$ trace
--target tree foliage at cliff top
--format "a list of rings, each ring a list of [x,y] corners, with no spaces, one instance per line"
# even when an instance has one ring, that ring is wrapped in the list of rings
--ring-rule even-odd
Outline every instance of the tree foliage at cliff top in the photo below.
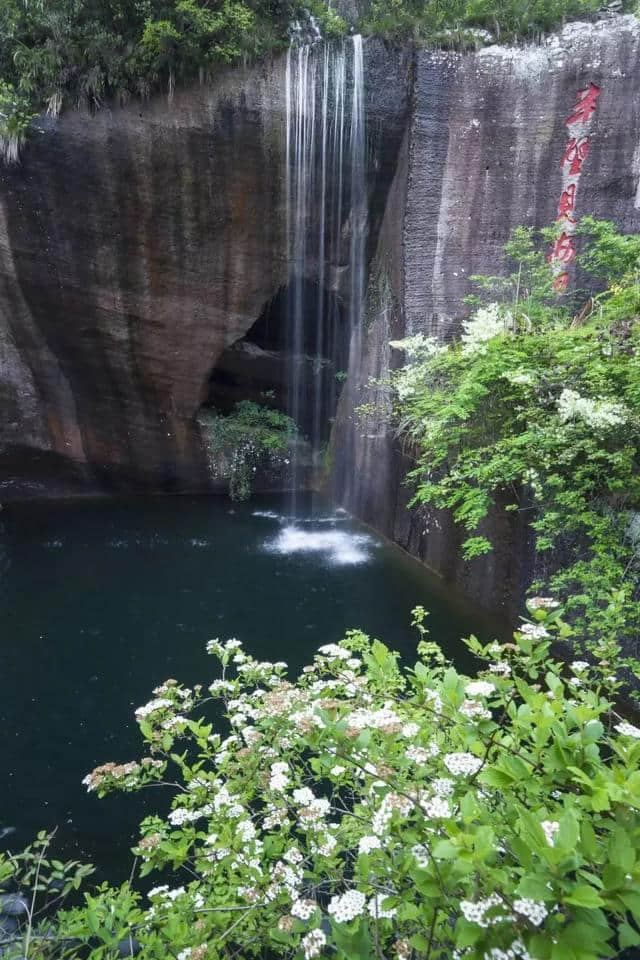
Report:
[[[303,14],[303,7],[315,14],[329,36],[344,30],[344,22],[320,0],[302,4],[301,0],[54,0],[0,0],[0,137],[21,139],[30,116],[44,108],[56,115],[65,104],[86,104],[96,109],[108,96],[124,102],[133,95],[147,96],[152,90],[246,56],[255,57],[287,43],[289,24]]]
[[[345,34],[348,26],[326,0],[54,0],[0,0],[0,151],[8,161],[16,160],[30,122],[44,107],[55,116],[65,104],[86,104],[97,109],[107,97],[123,101],[190,78],[244,57],[255,57],[287,44],[291,23],[314,16],[327,39]],[[491,39],[508,40],[533,36],[557,26],[566,18],[589,17],[598,12],[599,0],[446,0],[375,0],[364,10],[358,30],[458,47],[478,43],[478,36],[466,33],[471,26],[491,31]]]
[[[535,537],[539,573],[546,586],[565,599],[573,621],[585,637],[595,641],[604,635],[623,637],[637,646],[640,624],[640,329],[640,237],[620,235],[611,223],[584,218],[582,264],[605,288],[580,308],[587,296],[558,300],[546,256],[549,234],[545,232],[541,248],[530,230],[518,229],[506,249],[514,269],[508,276],[475,278],[483,289],[459,341],[448,346],[420,337],[402,342],[410,361],[394,378],[401,433],[410,438],[417,453],[415,502],[448,509],[469,534],[464,547],[468,560],[491,549],[483,522],[494,508],[511,510],[528,520]]]
[[[607,5],[601,0],[445,0],[372,0],[362,24],[363,30],[389,36],[412,37],[419,41],[454,47],[475,47],[487,41],[510,42],[538,37],[571,19],[591,19]],[[623,0],[620,10],[633,11],[636,7],[635,0]]]

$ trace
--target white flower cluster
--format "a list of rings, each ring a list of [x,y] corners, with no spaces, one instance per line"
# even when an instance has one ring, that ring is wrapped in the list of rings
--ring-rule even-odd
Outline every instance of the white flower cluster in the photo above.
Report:
[[[501,374],[502,378],[515,385],[533,385],[536,381],[535,375],[531,372],[523,370],[516,370],[514,371],[506,371]]]
[[[416,736],[419,732],[420,728],[418,724],[414,722],[410,722],[405,724],[404,724],[401,730],[402,736],[406,738],[412,738]]]
[[[465,699],[459,708],[459,712],[464,716],[471,720],[482,719],[491,719],[492,715],[490,711],[485,706],[474,699]]]
[[[411,853],[419,867],[424,869],[429,865],[430,859],[427,848],[421,844],[414,844],[411,849]]]
[[[318,652],[325,657],[332,659],[350,660],[351,656],[351,652],[347,649],[341,646],[334,644],[328,644],[320,647]]]
[[[620,734],[632,737],[636,739],[640,739],[640,728],[626,721],[615,724],[615,728]]]
[[[559,822],[555,821],[546,820],[541,822],[541,826],[547,842],[550,846],[554,845],[555,837],[559,829]]]
[[[543,639],[549,636],[549,634],[545,627],[540,624],[535,624],[527,622],[523,622],[518,629],[521,634],[533,640]]]
[[[363,708],[355,709],[348,717],[348,726],[354,730],[371,729],[380,729],[384,731],[401,730],[401,719],[388,703],[376,710],[370,710]]]
[[[414,763],[421,765],[426,764],[429,759],[435,755],[430,748],[426,748],[412,745],[405,750],[405,754],[407,758]]]
[[[481,927],[486,928],[497,923],[510,919],[509,914],[499,913],[501,914],[492,913],[490,917],[486,915],[493,908],[502,906],[502,898],[495,893],[490,895],[487,899],[475,902],[462,900],[460,904],[460,908],[463,915],[468,922],[476,924]]]
[[[171,709],[175,706],[171,700],[164,698],[159,698],[151,701],[135,710],[135,716],[139,719],[143,719],[152,714],[167,709]]]
[[[534,960],[523,943],[519,940],[516,940],[505,950],[496,947],[491,949],[484,954],[484,960]]]
[[[357,890],[353,889],[348,891],[341,895],[337,895],[332,897],[327,908],[328,913],[338,922],[349,922],[363,913],[366,900],[365,895]]]
[[[372,829],[374,833],[379,836],[387,832],[394,811],[405,817],[410,813],[415,805],[407,798],[394,793],[387,793],[384,797],[379,807],[374,814],[372,820]]]
[[[326,945],[326,937],[324,933],[320,928],[316,928],[305,935],[301,941],[301,945],[305,960],[312,960],[320,955],[324,946]]]
[[[373,850],[382,848],[380,840],[377,836],[370,835],[372,836],[364,836],[360,838],[358,848],[358,854],[368,854]]]
[[[513,906],[514,910],[527,918],[530,922],[536,926],[540,925],[548,915],[548,911],[545,906],[544,903],[526,898],[514,900]]]
[[[549,610],[555,609],[559,606],[559,602],[551,597],[537,596],[529,599],[527,602],[528,607],[532,610],[542,609]]]
[[[276,762],[271,765],[270,771],[271,771],[269,786],[270,790],[275,791],[283,791],[289,785],[289,775],[288,777],[289,768],[288,764],[284,762]]]
[[[482,765],[481,759],[469,753],[461,752],[448,754],[443,757],[443,761],[449,772],[455,776],[468,775],[472,775],[478,772]]]
[[[209,687],[209,691],[212,696],[219,696],[225,693],[230,693],[235,690],[235,686],[232,681],[221,679],[216,679]]]
[[[223,643],[217,638],[216,638],[207,642],[206,649],[209,654],[214,654],[218,656],[222,656],[226,653],[230,653],[241,648],[242,645],[240,641],[234,638],[230,639]]]
[[[498,303],[492,303],[478,310],[475,314],[463,322],[463,332],[461,337],[463,354],[468,355],[475,353],[484,353],[487,347],[487,343],[496,336],[505,332],[511,328],[513,320],[511,313],[507,311],[503,311]]]
[[[573,661],[570,665],[571,669],[575,672],[579,673],[587,670],[590,666],[588,662],[582,661]]]
[[[492,682],[483,680],[476,680],[468,683],[465,688],[465,692],[468,697],[484,697],[488,696],[496,690],[495,686]]]
[[[623,404],[602,398],[593,400],[582,396],[574,390],[564,389],[557,403],[559,417],[564,422],[579,419],[583,421],[594,430],[606,430],[625,423],[627,419],[627,409]]]
[[[420,805],[423,812],[428,818],[435,819],[447,819],[451,817],[451,809],[448,800],[441,796],[437,795],[429,798],[421,798]]]
[[[396,909],[389,907],[385,908],[381,905],[388,899],[388,894],[378,894],[371,898],[368,904],[367,909],[371,917],[375,919],[392,919],[396,914]]]
[[[421,334],[418,334],[395,341],[390,341],[389,346],[394,349],[404,351],[408,357],[418,359],[424,359],[434,355],[442,351],[447,346],[438,342],[435,338]]]
[[[294,901],[290,909],[291,915],[305,921],[311,918],[315,911],[317,906],[315,901],[310,899],[299,899]]]
[[[499,676],[506,677],[510,676],[511,672],[511,668],[507,661],[497,661],[489,665],[489,671],[494,674]]]

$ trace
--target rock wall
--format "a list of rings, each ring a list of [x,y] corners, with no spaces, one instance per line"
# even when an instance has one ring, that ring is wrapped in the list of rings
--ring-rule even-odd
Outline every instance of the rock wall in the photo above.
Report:
[[[352,351],[349,378],[358,387],[349,407],[343,404],[335,438],[334,489],[348,508],[414,554],[480,604],[512,616],[521,602],[523,587],[531,572],[531,547],[526,531],[498,510],[487,524],[487,533],[498,546],[490,556],[464,564],[458,550],[462,535],[446,515],[406,510],[410,490],[403,481],[411,462],[411,451],[402,450],[382,416],[354,417],[353,407],[363,403],[384,409],[384,393],[369,380],[384,379],[395,359],[387,341],[420,331],[444,339],[454,336],[464,315],[463,297],[471,290],[470,275],[496,272],[508,234],[517,225],[543,226],[554,222],[562,189],[562,160],[568,140],[567,120],[580,90],[594,83],[600,88],[597,109],[591,119],[590,150],[584,162],[577,195],[577,217],[588,214],[615,220],[623,230],[640,231],[640,66],[640,25],[634,17],[623,17],[591,25],[572,24],[540,46],[519,49],[490,47],[472,56],[422,51],[416,54],[411,117],[369,280],[366,328],[359,351]]]
[[[211,370],[224,350],[243,336],[287,280],[285,132],[286,115],[285,56],[260,65],[225,71],[211,83],[123,108],[103,109],[94,116],[68,111],[58,123],[42,121],[43,132],[33,138],[19,166],[0,169],[0,501],[11,497],[144,489],[175,491],[208,489],[210,481],[194,417],[206,394]],[[406,123],[408,54],[372,41],[367,47],[367,109],[371,243],[384,211],[385,192]]]

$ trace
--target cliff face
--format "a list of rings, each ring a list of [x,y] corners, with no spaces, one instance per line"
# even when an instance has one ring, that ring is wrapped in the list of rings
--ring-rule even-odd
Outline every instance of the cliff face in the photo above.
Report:
[[[261,65],[222,73],[213,83],[92,116],[70,112],[33,139],[19,167],[0,169],[0,499],[86,491],[207,489],[210,481],[195,419],[219,356],[246,334],[288,282],[293,267],[287,255],[285,57]],[[581,90],[594,83],[600,90],[578,190],[576,213],[611,218],[626,230],[640,230],[637,190],[640,177],[640,25],[631,17],[571,27],[541,46],[512,49],[492,47],[473,55],[392,49],[375,40],[364,43],[369,220],[367,298],[364,329],[351,345],[348,377],[333,435],[333,490],[344,504],[487,605],[513,607],[525,572],[512,559],[523,556],[522,533],[496,517],[502,547],[490,559],[463,566],[457,558],[458,533],[442,518],[413,515],[404,508],[410,492],[401,481],[411,453],[400,451],[384,417],[357,422],[353,407],[377,399],[368,379],[384,376],[393,361],[387,341],[421,330],[445,338],[456,332],[471,274],[494,272],[510,230],[518,224],[544,225],[553,222],[562,190],[562,160],[568,141],[567,119]],[[341,236],[348,250],[350,224],[347,210]],[[342,295],[339,263],[331,294]]]
[[[397,360],[387,341],[420,331],[446,340],[459,329],[462,298],[471,290],[470,275],[495,273],[510,232],[517,225],[545,226],[554,222],[563,189],[563,158],[571,137],[566,121],[578,99],[578,91],[594,84],[600,89],[596,109],[582,133],[589,137],[589,152],[584,161],[576,195],[575,214],[613,219],[625,231],[640,231],[638,190],[640,178],[640,23],[629,17],[590,25],[573,24],[541,46],[517,49],[490,47],[475,55],[417,53],[414,79],[412,113],[371,271],[367,296],[367,324],[359,349],[352,351],[349,380],[358,386],[349,403],[342,405],[336,439],[335,490],[344,490],[346,506],[418,557],[481,604],[512,614],[521,601],[523,584],[530,575],[532,559],[526,533],[501,510],[492,517],[486,528],[497,549],[487,557],[463,564],[457,547],[464,538],[447,516],[406,510],[411,491],[402,480],[411,463],[410,451],[401,450],[383,416],[354,418],[353,407],[365,403],[384,411],[384,391],[367,383],[384,378]]]
[[[244,335],[288,279],[286,235],[285,102],[285,57],[255,67],[227,71],[212,84],[174,93],[173,97],[87,115],[69,112],[33,140],[19,166],[0,170],[0,498],[81,491],[207,489],[209,478],[194,417],[207,392],[210,373],[223,351]],[[373,239],[406,120],[408,56],[371,43],[367,56],[366,119],[369,130],[369,191]]]

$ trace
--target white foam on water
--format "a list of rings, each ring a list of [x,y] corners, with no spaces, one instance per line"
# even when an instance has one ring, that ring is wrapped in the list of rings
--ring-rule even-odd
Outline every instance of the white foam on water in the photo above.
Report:
[[[210,542],[207,539],[193,538],[189,540],[190,545],[196,548],[204,548],[209,546]]]
[[[266,542],[265,547],[268,551],[282,555],[303,554],[320,554],[332,565],[349,565],[366,563],[371,557],[369,548],[374,542],[372,538],[363,534],[353,534],[338,530],[322,531],[308,530],[295,526],[287,526],[282,528],[276,537]]]
[[[267,519],[280,520],[281,518],[279,514],[273,511],[269,510],[252,510],[252,516]]]

